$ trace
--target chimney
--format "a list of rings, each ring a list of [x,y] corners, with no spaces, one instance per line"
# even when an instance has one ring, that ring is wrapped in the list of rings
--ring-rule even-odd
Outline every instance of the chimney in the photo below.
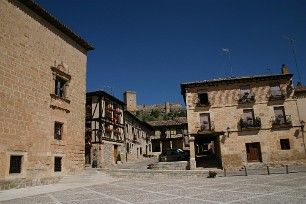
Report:
[[[282,64],[282,69],[281,67],[282,74],[289,74],[288,69],[285,64]]]

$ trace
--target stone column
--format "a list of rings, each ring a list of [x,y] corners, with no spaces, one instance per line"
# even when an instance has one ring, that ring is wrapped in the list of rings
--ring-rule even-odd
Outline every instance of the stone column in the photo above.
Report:
[[[195,154],[194,142],[195,138],[194,137],[190,137],[189,139],[190,151],[190,169],[193,170],[191,169],[196,169],[196,165]]]

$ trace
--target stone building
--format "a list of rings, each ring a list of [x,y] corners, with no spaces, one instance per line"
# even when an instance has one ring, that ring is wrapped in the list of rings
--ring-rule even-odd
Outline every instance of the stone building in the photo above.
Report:
[[[128,111],[124,111],[125,134],[125,145],[126,149],[125,160],[129,162],[134,161],[138,161],[143,159],[146,157],[150,156],[152,151],[151,142],[151,135],[152,137],[154,131],[152,127],[146,123],[139,120],[138,118]]]
[[[150,139],[153,130],[149,125],[141,121],[135,116],[128,111],[124,111],[125,103],[104,91],[99,91],[86,93],[86,118],[85,149],[85,159],[86,165],[95,167],[104,168],[112,167],[118,163],[118,156],[120,155],[120,163],[142,160],[146,155],[150,155],[151,150]]]
[[[137,105],[136,98],[136,92],[134,91],[125,91],[123,97],[124,97],[124,101],[126,105],[125,108],[125,110],[130,111],[137,111],[137,108],[136,103]]]
[[[172,149],[181,149],[186,151],[190,150],[189,149],[188,127],[187,118],[183,117],[178,117],[180,118],[175,118],[171,120],[161,121],[151,121],[147,123],[152,126],[154,130],[154,134],[151,138],[152,146],[152,152],[158,155],[163,151],[161,150]]]
[[[85,116],[86,71],[87,51],[93,50],[93,47],[68,28],[36,3],[30,0],[1,0],[0,5],[0,28],[0,108],[0,189],[4,189],[52,183],[56,181],[65,174],[78,173],[84,170],[84,128]]]
[[[121,163],[125,154],[124,131],[124,122],[123,113],[125,104],[121,101],[113,96],[101,90],[102,91],[90,92],[86,94],[86,118],[85,149],[85,160],[86,164],[92,166],[92,167],[107,168],[115,165],[119,159]]]
[[[296,87],[294,89],[294,98],[297,99],[297,104],[299,115],[301,120],[306,121],[306,86],[302,86],[301,82],[300,84],[299,82]]]
[[[186,104],[188,123],[188,130],[190,137],[190,153],[191,157],[190,162],[191,170],[200,167],[220,167],[228,169],[239,169],[243,167],[256,164],[279,165],[285,165],[305,163],[305,150],[303,146],[303,139],[300,126],[300,119],[297,108],[297,99],[293,97],[292,74],[288,73],[288,68],[283,65],[281,74],[256,76],[236,77],[185,83],[181,83],[181,92],[184,98]]]
[[[172,111],[179,111],[184,110],[184,109],[181,104],[176,103],[172,103],[166,102],[163,104],[142,105],[137,105],[136,100],[136,92],[132,91],[126,91],[124,94],[124,101],[126,104],[126,110],[127,110],[133,113],[137,111],[149,112],[153,110],[157,110],[161,112],[168,113],[169,113]]]

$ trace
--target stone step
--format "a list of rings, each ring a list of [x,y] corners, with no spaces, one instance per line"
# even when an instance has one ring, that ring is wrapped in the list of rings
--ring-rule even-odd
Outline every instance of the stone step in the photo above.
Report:
[[[256,163],[258,162],[254,163],[249,163],[240,169],[242,170],[246,168],[251,170],[252,169],[256,170],[257,169],[265,169],[267,168],[267,164],[260,162]]]
[[[98,169],[86,169],[82,174],[76,175],[67,175],[62,178],[59,183],[61,184],[74,183],[92,183],[92,184],[96,183],[100,183],[111,182],[119,179],[113,178],[108,174],[104,172],[98,171],[96,170]]]

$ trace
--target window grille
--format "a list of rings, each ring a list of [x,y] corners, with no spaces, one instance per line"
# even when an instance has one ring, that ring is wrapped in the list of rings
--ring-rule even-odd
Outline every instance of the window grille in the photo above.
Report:
[[[56,77],[55,84],[55,96],[56,94],[59,98],[60,97],[64,98],[65,96],[65,86],[67,81],[59,77]]]
[[[290,144],[289,139],[280,139],[280,143],[282,151],[283,150],[289,150],[290,148]]]
[[[60,157],[55,157],[54,164],[54,171],[57,172],[61,172],[62,168],[62,158]]]
[[[12,155],[10,158],[10,168],[9,173],[21,173],[22,157],[23,156],[17,156],[13,155],[15,156]]]
[[[54,139],[59,140],[63,139],[62,138],[62,128],[63,124],[56,122],[55,121],[54,134]]]

